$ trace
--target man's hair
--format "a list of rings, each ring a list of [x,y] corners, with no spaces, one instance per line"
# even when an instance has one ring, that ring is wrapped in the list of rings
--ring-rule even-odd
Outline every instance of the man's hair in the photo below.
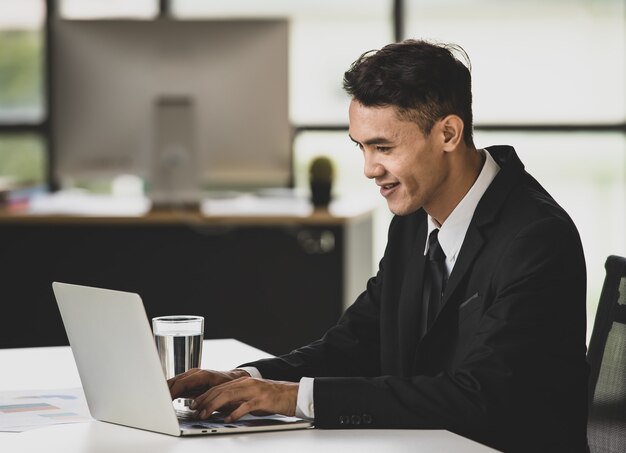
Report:
[[[464,126],[463,138],[467,145],[473,146],[472,130],[473,126],[470,64],[466,52],[459,45],[433,43],[420,40],[406,40],[402,42],[390,44],[377,51],[370,51],[361,55],[344,74],[343,86],[347,93],[364,106],[395,106],[401,119],[416,122],[425,135],[429,134],[436,121],[450,114],[455,114],[463,120]],[[466,67],[453,53],[459,53],[467,63]]]

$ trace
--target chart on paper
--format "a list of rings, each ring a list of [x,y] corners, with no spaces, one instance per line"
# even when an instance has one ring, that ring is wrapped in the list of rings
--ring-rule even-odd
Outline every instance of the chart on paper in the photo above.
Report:
[[[0,392],[0,431],[11,432],[20,432],[49,425],[67,423],[85,422],[91,420],[82,389],[49,390],[35,390]]]

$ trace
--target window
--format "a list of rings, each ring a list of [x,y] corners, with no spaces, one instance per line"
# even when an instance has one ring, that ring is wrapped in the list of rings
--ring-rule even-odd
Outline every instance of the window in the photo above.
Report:
[[[46,149],[43,131],[47,113],[45,90],[44,49],[44,31],[45,5],[43,0],[0,0],[0,178],[3,187],[7,187],[42,184],[45,180],[45,160]]]
[[[626,121],[626,68],[625,5],[623,0],[590,1],[586,0],[523,0],[505,2],[494,0],[465,1],[407,0],[406,36],[459,43],[467,52],[472,62],[475,124],[613,124]]]
[[[0,138],[0,190],[4,184],[10,187],[38,186],[42,184],[45,180],[46,157],[45,156],[45,146],[41,135],[32,133],[1,133]]]

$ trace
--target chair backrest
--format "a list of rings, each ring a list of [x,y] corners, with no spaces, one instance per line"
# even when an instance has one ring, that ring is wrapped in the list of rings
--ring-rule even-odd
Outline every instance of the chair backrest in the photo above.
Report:
[[[626,258],[617,256],[609,256],[605,264],[606,274],[588,350],[587,358],[590,365],[588,441],[592,453],[614,453],[626,451]]]

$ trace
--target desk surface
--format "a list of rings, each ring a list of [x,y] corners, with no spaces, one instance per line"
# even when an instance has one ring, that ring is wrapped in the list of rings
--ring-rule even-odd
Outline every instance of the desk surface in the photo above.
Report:
[[[143,198],[128,198],[70,192],[62,192],[34,198],[28,206],[9,209],[0,207],[0,223],[88,224],[174,224],[185,223],[205,225],[282,225],[286,224],[305,225],[342,225],[349,222],[371,217],[375,204],[372,199],[359,194],[332,201],[327,209],[314,209],[308,199],[300,198],[259,197],[245,194],[236,197],[220,199],[206,199],[195,209],[176,208],[151,210],[150,200]]]
[[[261,214],[223,214],[207,215],[200,212],[180,210],[169,210],[155,211],[140,215],[122,215],[92,214],[88,215],[68,214],[32,214],[21,212],[11,212],[0,209],[0,224],[48,224],[60,225],[65,224],[94,225],[155,225],[186,224],[204,226],[244,226],[248,225],[257,226],[296,225],[310,226],[323,225],[343,225],[350,222],[369,218],[372,214],[372,210],[347,213],[340,213],[322,209],[312,211],[306,215],[290,215],[283,213],[273,215]]]
[[[21,433],[0,433],[0,451],[16,453],[42,451],[71,453],[108,452],[124,453],[159,452],[196,452],[217,451],[221,453],[251,451],[257,452],[288,453],[355,451],[362,453],[387,451],[400,452],[462,451],[466,453],[489,452],[493,450],[447,431],[439,430],[320,430],[316,429],[287,432],[258,433],[188,438],[180,438],[94,421],[85,423],[52,426]],[[0,350],[0,362],[3,371],[0,375],[0,390],[47,389],[80,387],[80,381],[69,346],[44,348],[12,349]],[[206,340],[203,349],[203,367],[219,369],[229,369],[243,362],[269,356],[265,353],[235,340]]]

